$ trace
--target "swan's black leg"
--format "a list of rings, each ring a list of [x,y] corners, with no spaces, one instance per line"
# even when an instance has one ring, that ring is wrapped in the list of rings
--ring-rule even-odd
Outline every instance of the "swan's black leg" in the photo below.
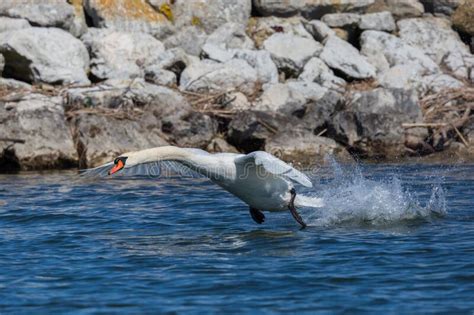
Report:
[[[295,206],[294,205],[294,201],[296,196],[296,192],[294,188],[290,189],[291,197],[288,207],[292,215],[297,222],[304,228],[307,226],[297,211]]]
[[[250,214],[252,218],[256,223],[261,224],[265,221],[265,216],[260,210],[250,207],[249,210]]]

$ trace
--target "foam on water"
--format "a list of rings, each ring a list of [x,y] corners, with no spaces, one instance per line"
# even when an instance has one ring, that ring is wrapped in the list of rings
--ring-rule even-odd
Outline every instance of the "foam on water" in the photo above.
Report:
[[[314,186],[314,193],[302,195],[298,202],[307,219],[308,224],[314,226],[323,226],[339,224],[354,224],[387,225],[399,224],[403,221],[425,219],[446,215],[446,205],[445,194],[439,178],[435,180],[433,185],[427,186],[427,190],[431,189],[431,196],[426,204],[421,204],[417,197],[407,188],[403,186],[395,174],[387,174],[386,178],[374,180],[363,176],[359,167],[353,167],[349,169],[345,169],[335,161],[331,159],[332,171],[335,178],[328,183],[321,183]]]

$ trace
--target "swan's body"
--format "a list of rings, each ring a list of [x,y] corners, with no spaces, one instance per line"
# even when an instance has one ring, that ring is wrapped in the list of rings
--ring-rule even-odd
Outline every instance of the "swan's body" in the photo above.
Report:
[[[171,146],[164,146],[140,151],[126,153],[117,158],[114,163],[108,163],[93,169],[86,170],[84,175],[105,175],[113,165],[112,174],[120,170],[124,173],[146,175],[153,173],[152,167],[157,163],[164,162],[180,174],[188,169],[205,176],[246,203],[250,206],[252,218],[259,223],[263,222],[264,217],[259,210],[276,211],[291,210],[293,215],[297,215],[294,203],[296,194],[293,185],[293,181],[308,187],[312,187],[311,182],[307,176],[270,154],[260,151],[250,153],[246,155],[242,154],[224,153],[211,154],[199,149],[180,148]],[[305,226],[298,214],[297,222]],[[261,216],[260,220],[255,217]]]

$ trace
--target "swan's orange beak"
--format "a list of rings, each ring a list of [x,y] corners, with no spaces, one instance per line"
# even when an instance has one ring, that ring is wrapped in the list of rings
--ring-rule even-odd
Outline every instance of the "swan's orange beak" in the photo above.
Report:
[[[109,172],[109,175],[111,175],[117,172],[123,168],[124,166],[124,162],[123,164],[122,160],[118,160],[118,161],[114,166]]]

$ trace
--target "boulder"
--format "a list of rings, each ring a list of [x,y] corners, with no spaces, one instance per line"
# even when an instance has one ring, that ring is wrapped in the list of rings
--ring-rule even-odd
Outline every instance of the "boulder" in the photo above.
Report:
[[[418,128],[406,130],[402,127],[403,123],[422,122],[422,114],[418,104],[417,93],[411,90],[377,88],[369,91],[353,91],[350,96],[351,106],[335,114],[328,127],[328,136],[348,146],[352,152],[362,156],[373,157],[394,157],[404,155],[405,151],[405,141],[410,138],[410,145],[417,141],[421,144],[427,135],[426,130]]]
[[[426,11],[431,13],[448,15],[448,16],[453,14],[453,13],[460,5],[469,3],[469,1],[463,0],[421,0],[424,6],[425,10]]]
[[[222,49],[231,49],[235,48],[246,49],[253,49],[254,45],[253,41],[249,38],[245,32],[245,26],[241,24],[229,22],[224,24],[217,28],[214,32],[210,34],[206,41],[206,45],[207,44],[215,45]]]
[[[174,34],[170,36],[163,40],[164,45],[168,49],[175,48],[179,48],[183,49],[185,53],[195,56],[201,55],[202,47],[206,41],[208,35],[201,28],[194,26],[188,26],[180,29]]]
[[[304,67],[302,72],[298,78],[298,80],[305,81],[314,82],[326,88],[340,91],[344,91],[345,86],[346,84],[345,80],[334,75],[333,71],[320,59],[315,56],[308,61]]]
[[[341,72],[348,77],[358,79],[365,79],[375,77],[376,71],[375,67],[369,63],[366,57],[362,56],[357,49],[347,42],[335,36],[331,36],[327,40],[320,57],[328,66]]]
[[[369,13],[384,11],[390,11],[397,20],[405,18],[416,17],[423,15],[424,11],[424,7],[422,3],[417,0],[376,0],[375,3],[366,11]]]
[[[457,8],[451,18],[454,28],[455,28],[464,33],[474,36],[474,3],[471,1],[466,1]],[[459,1],[454,1],[457,2]]]
[[[168,70],[165,70],[156,66],[152,66],[145,69],[145,80],[148,82],[159,85],[163,85],[166,86],[173,87],[177,86],[177,78],[175,73]]]
[[[241,59],[247,62],[250,66],[254,68],[257,74],[257,79],[260,84],[270,84],[278,82],[278,70],[269,52],[265,51],[242,49],[232,49],[233,58]]]
[[[314,39],[320,42],[324,42],[329,36],[334,36],[336,35],[334,31],[328,26],[323,22],[318,20],[312,20],[304,23],[304,26],[307,31],[312,35]]]
[[[443,65],[457,76],[464,78],[469,78],[469,71],[474,65],[474,56],[470,53],[469,49],[460,39],[458,34],[452,30],[449,20],[442,18],[432,18],[417,18],[401,20],[398,24],[401,39],[408,44],[421,50],[438,64]]]
[[[256,12],[264,16],[268,16],[272,15],[284,17],[300,14],[308,19],[318,19],[326,13],[343,12],[363,12],[376,1],[374,0],[346,0],[342,1],[338,0],[295,0],[285,1],[263,0],[254,0],[253,2]]]
[[[385,11],[385,12],[372,13],[368,14],[362,15],[360,19],[359,25],[358,25],[361,30],[372,30],[381,31],[392,32],[396,30],[396,26],[394,18],[390,12]]]
[[[75,38],[70,34],[60,29],[54,28],[39,28],[33,27],[19,30],[0,33],[0,53],[4,55],[5,59],[5,63],[4,76],[35,83],[43,82],[54,84],[91,84],[87,77],[87,73],[89,66],[89,56],[87,50],[82,42]]]
[[[409,65],[418,68],[416,71],[424,75],[438,73],[440,70],[437,64],[431,59],[420,49],[410,45],[396,36],[384,32],[374,31],[364,31],[361,36],[361,53],[376,67],[378,72],[382,73],[386,71],[391,67],[398,65]]]
[[[30,28],[31,26],[27,20],[25,19],[20,19],[5,17],[0,17],[0,33],[4,32],[17,30],[26,28]]]
[[[177,28],[179,29],[183,27],[192,25],[201,27],[209,34],[224,24],[230,22],[237,23],[244,26],[246,25],[251,14],[252,6],[252,0],[208,0],[204,1],[200,0],[188,0],[186,1],[174,1],[172,8],[174,16],[174,22]]]
[[[342,28],[345,27],[356,26],[359,24],[360,18],[361,18],[359,14],[349,13],[334,13],[330,14],[325,14],[320,20],[330,27]]]
[[[0,103],[0,137],[20,139],[26,143],[18,143],[0,142],[0,169],[10,170],[15,169],[29,170],[34,169],[67,168],[76,166],[78,161],[77,153],[70,130],[66,124],[66,120],[60,97],[50,97],[38,94],[31,94],[15,103]]]
[[[318,56],[322,50],[321,44],[312,39],[296,36],[291,34],[279,33],[275,33],[266,40],[263,44],[264,49],[270,53],[278,69],[283,72],[289,77],[297,77],[302,70],[305,64],[311,57]]]
[[[265,142],[265,150],[285,161],[298,165],[306,166],[319,165],[324,160],[327,155],[332,156],[339,161],[349,161],[353,160],[347,150],[341,145],[337,143],[332,139],[315,135],[311,133],[294,131],[289,133],[281,133]]]
[[[171,34],[171,24],[167,17],[156,10],[144,0],[116,0],[112,1],[106,0],[84,0],[84,10],[90,18],[92,26],[100,28],[109,28],[117,31],[130,32],[148,33],[160,39],[165,37]]]
[[[205,93],[214,92],[220,92],[235,89],[247,94],[252,94],[255,90],[258,79],[257,71],[246,62],[239,59],[233,59],[223,63],[218,63],[207,60],[193,63],[184,70],[180,79],[180,90]]]
[[[134,33],[122,32],[105,29],[91,29],[81,38],[91,54],[91,73],[97,78],[101,80],[112,78],[121,79],[144,76],[142,68],[154,63],[155,60],[163,53],[165,49],[163,44],[152,36],[145,33]]]

